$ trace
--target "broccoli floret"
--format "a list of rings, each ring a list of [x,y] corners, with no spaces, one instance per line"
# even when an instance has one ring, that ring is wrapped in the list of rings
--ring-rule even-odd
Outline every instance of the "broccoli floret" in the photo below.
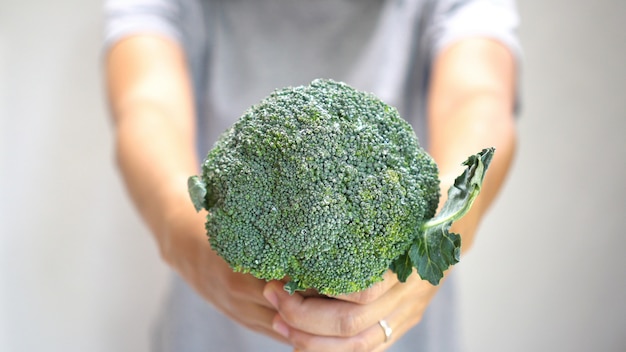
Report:
[[[289,278],[288,290],[315,288],[320,294],[334,295],[360,291],[381,280],[385,271],[391,267],[404,281],[415,264],[409,256],[411,249],[426,242],[424,227],[435,214],[440,196],[437,164],[421,147],[411,126],[399,116],[398,111],[371,94],[358,91],[348,85],[330,80],[315,80],[310,85],[280,89],[246,111],[242,117],[220,137],[203,162],[201,178],[190,177],[190,191],[196,207],[208,210],[206,229],[211,246],[235,270],[268,280]],[[403,267],[402,261],[408,261],[409,266]]]

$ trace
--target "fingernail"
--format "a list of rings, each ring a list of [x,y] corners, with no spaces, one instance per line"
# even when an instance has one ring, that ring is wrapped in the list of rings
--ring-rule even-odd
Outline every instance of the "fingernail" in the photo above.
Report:
[[[264,297],[271,303],[274,308],[278,308],[278,298],[275,291],[272,289],[266,289],[263,293]]]
[[[274,330],[282,336],[286,338],[287,338],[289,334],[289,330],[287,326],[281,321],[277,319],[276,318],[273,322],[272,327]]]

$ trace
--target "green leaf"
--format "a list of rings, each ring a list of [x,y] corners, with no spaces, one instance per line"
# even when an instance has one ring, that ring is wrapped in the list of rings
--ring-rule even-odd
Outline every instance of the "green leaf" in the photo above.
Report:
[[[205,199],[207,192],[206,187],[199,176],[192,176],[188,178],[188,191],[190,195],[192,201],[195,208],[198,212],[204,208],[205,208]]]
[[[453,233],[449,233],[446,229],[440,228],[431,228],[435,231],[440,230],[441,232],[437,234],[428,233],[424,235],[429,239],[415,242],[409,251],[409,256],[413,264],[418,270],[420,277],[434,285],[438,284],[443,276],[444,271],[450,266],[458,263],[460,255],[461,239],[460,235]]]
[[[294,280],[287,282],[284,286],[285,291],[286,291],[290,294],[292,294],[296,292],[297,291],[302,291],[306,290],[306,288],[301,286],[300,283]]]
[[[391,263],[390,268],[397,275],[399,282],[405,282],[412,272],[413,268],[412,262],[410,258],[408,253],[406,253],[401,255],[397,258]]]
[[[468,212],[479,193],[486,172],[495,152],[495,148],[488,148],[475,155],[470,156],[463,164],[468,168],[455,180],[454,184],[448,191],[448,199],[438,214],[422,226],[420,233],[411,247],[408,253],[412,263],[417,269],[420,276],[434,285],[438,284],[443,276],[443,272],[458,262],[460,257],[461,239],[460,235],[448,231],[454,221],[458,220]]]

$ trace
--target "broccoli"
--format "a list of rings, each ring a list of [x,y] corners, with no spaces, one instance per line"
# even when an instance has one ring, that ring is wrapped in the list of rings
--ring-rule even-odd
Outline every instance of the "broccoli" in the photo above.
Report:
[[[259,103],[249,108],[231,128],[224,132],[203,161],[201,176],[189,177],[189,192],[197,210],[207,209],[206,230],[212,247],[235,271],[248,273],[265,280],[288,279],[285,289],[291,292],[314,287],[320,294],[335,295],[361,291],[382,280],[383,275],[390,267],[404,282],[416,266],[422,278],[437,284],[449,266],[459,261],[460,236],[447,231],[452,221],[465,213],[478,192],[494,149],[487,149],[465,161],[468,167],[450,191],[450,199],[436,218],[435,214],[440,196],[437,164],[421,147],[411,126],[399,116],[398,111],[371,94],[358,91],[344,83],[318,79],[305,86],[278,89]]]

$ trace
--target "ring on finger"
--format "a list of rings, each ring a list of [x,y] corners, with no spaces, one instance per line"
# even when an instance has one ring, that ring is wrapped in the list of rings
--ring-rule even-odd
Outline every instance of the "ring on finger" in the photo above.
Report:
[[[393,330],[387,322],[387,321],[383,319],[378,322],[381,327],[382,328],[385,335],[385,343],[389,341],[391,338]]]

